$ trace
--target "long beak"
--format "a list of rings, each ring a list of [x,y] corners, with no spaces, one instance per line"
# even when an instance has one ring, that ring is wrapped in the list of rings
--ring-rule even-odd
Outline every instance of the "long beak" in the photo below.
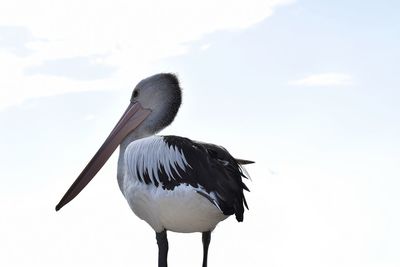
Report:
[[[78,177],[65,194],[55,208],[57,211],[77,196],[83,189],[93,178],[97,173],[101,169],[118,146],[126,136],[137,128],[148,116],[152,111],[148,109],[144,109],[138,102],[132,102],[124,113],[121,118],[103,144]]]

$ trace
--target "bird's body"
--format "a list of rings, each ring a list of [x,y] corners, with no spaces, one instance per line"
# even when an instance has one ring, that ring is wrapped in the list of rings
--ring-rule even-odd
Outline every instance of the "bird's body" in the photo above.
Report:
[[[186,138],[174,136],[152,136],[136,140],[130,143],[120,157],[123,157],[123,166],[119,171],[123,173],[118,175],[120,188],[131,208],[138,217],[144,220],[157,232],[168,230],[176,232],[204,232],[213,230],[217,224],[235,212],[239,218],[243,218],[243,205],[244,197],[242,192],[243,188],[247,189],[242,182],[243,174],[239,165],[235,163],[235,159],[228,154],[223,148],[190,140]]]
[[[234,214],[239,222],[243,221],[244,208],[247,204],[242,190],[248,190],[242,179],[247,178],[241,165],[251,163],[252,161],[238,160],[231,156],[227,150],[220,146],[191,140],[187,138],[176,136],[160,136],[155,134],[170,124],[175,117],[181,104],[181,91],[178,80],[175,75],[167,73],[155,75],[141,81],[136,87],[133,92],[130,104],[118,123],[95,155],[69,189],[56,207],[57,211],[78,195],[102,167],[118,146],[120,146],[117,177],[119,186],[131,209],[137,216],[145,221],[154,229],[159,249],[159,267],[166,267],[168,250],[167,231],[188,233],[193,232],[202,232],[203,250],[203,267],[207,266],[208,247],[210,242],[211,232],[219,222]]]

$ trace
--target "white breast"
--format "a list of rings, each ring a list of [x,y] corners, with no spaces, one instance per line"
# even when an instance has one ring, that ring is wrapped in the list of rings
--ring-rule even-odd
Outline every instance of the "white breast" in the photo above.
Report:
[[[189,185],[183,184],[177,186],[172,190],[163,189],[160,184],[157,188],[153,183],[147,184],[139,181],[137,176],[146,171],[149,175],[152,181],[156,180],[159,182],[157,174],[158,169],[162,164],[166,170],[171,170],[171,168],[180,168],[184,170],[191,167],[187,162],[182,151],[175,147],[169,147],[164,142],[161,136],[153,136],[132,142],[127,148],[125,152],[125,170],[122,191],[130,206],[134,213],[140,218],[145,220],[157,233],[165,229],[176,232],[202,232],[212,230],[221,221],[228,217],[221,212],[220,209],[213,204],[208,199],[196,192],[199,188],[196,189]],[[172,172],[167,171],[168,177],[174,179]]]
[[[157,233],[165,229],[176,232],[181,232],[185,233],[192,232],[201,232],[213,230],[218,223],[228,217],[223,215],[221,211],[207,199],[196,192],[192,186],[183,184],[171,190],[165,190],[160,187],[156,187],[151,184],[147,185],[137,181],[129,181],[128,176],[125,185],[125,196],[133,212],[140,218],[145,220]]]

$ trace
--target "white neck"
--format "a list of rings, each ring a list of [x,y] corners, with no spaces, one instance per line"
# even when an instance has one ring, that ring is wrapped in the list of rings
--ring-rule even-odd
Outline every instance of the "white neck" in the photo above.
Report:
[[[144,128],[138,127],[135,131],[131,133],[126,137],[124,139],[121,143],[120,146],[118,162],[117,173],[117,178],[120,189],[122,192],[122,188],[125,170],[125,166],[124,157],[126,149],[127,148],[129,144],[136,140],[153,135],[154,134],[150,133],[140,130]]]

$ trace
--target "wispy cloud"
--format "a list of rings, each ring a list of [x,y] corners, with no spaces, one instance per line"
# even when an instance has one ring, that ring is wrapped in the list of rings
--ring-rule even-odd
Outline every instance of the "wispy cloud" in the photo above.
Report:
[[[301,86],[343,86],[355,84],[353,79],[350,75],[342,73],[330,72],[328,73],[322,73],[309,75],[303,78],[296,80],[290,81],[289,83],[290,85]]]
[[[132,76],[141,76],[146,74],[151,65],[161,59],[185,53],[190,50],[190,43],[200,40],[206,35],[217,31],[236,30],[244,29],[256,24],[271,16],[277,7],[294,2],[293,0],[268,0],[232,1],[226,0],[218,1],[206,0],[199,2],[173,0],[169,1],[128,1],[120,0],[99,2],[95,0],[79,1],[58,1],[56,5],[53,0],[43,0],[39,5],[32,0],[0,1],[0,25],[19,25],[15,34],[9,34],[7,42],[3,41],[2,47],[7,49],[0,50],[0,109],[20,102],[24,99],[74,91],[91,90],[106,90],[110,88],[121,88],[132,83]],[[100,65],[91,61],[92,55],[106,55]],[[88,74],[82,74],[78,71],[88,71]],[[100,75],[94,75],[93,71],[99,71]],[[14,51],[15,47],[20,47],[18,51]]]
[[[211,46],[211,44],[209,43],[205,44],[204,44],[200,46],[200,50],[204,51],[210,48]]]
[[[32,53],[31,49],[28,47],[31,42],[39,41],[38,39],[33,37],[32,33],[26,27],[18,26],[6,26],[0,25],[0,50],[2,50],[16,55],[21,57],[26,56]]]
[[[25,70],[25,74],[32,75],[39,75],[37,74],[59,76],[77,80],[90,80],[103,79],[108,77],[116,71],[116,67],[112,66],[104,65],[102,62],[102,57],[93,55],[94,56],[80,57],[66,58],[62,58],[58,59],[45,61],[39,65],[30,67]]]

